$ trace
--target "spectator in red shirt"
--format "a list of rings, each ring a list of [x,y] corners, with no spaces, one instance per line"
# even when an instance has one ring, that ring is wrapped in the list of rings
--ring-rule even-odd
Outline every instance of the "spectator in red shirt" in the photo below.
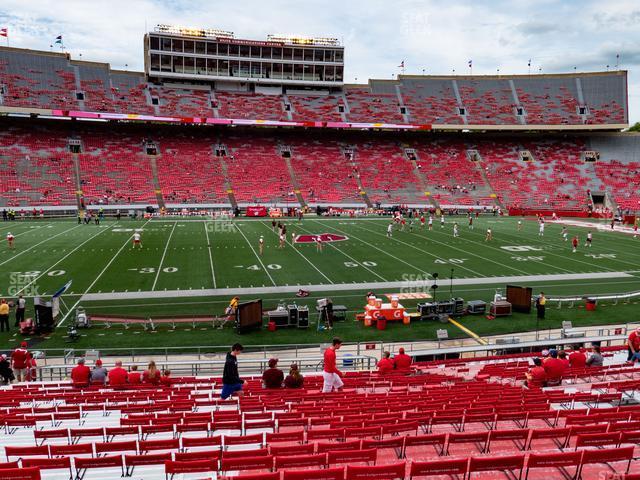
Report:
[[[394,363],[390,356],[390,352],[385,351],[382,358],[377,365],[378,369],[378,373],[384,375],[392,372],[394,368]]]
[[[530,388],[541,388],[546,386],[547,375],[543,366],[542,365],[542,360],[539,358],[533,358],[534,366],[525,374],[527,381],[526,379],[525,385]]]
[[[142,380],[143,383],[149,383],[153,385],[159,385],[161,377],[161,372],[158,370],[154,361],[151,361],[148,366],[148,369],[143,373]]]
[[[109,371],[108,375],[109,385],[117,387],[126,385],[128,378],[128,374],[126,370],[122,366],[122,361],[115,361],[115,368]]]
[[[327,393],[339,390],[344,385],[341,379],[343,375],[341,371],[337,369],[336,362],[336,351],[341,348],[342,343],[341,339],[335,337],[332,342],[332,346],[326,349],[324,355],[323,386],[322,393]]]
[[[27,355],[26,370],[25,381],[32,382],[37,380],[37,363],[35,358],[31,352],[28,352]]]
[[[633,355],[640,352],[640,326],[633,331],[629,334],[628,339],[628,361],[631,361]]]
[[[581,352],[579,348],[577,348],[569,354],[569,362],[571,368],[586,368],[586,358],[585,353]]]
[[[141,384],[142,381],[140,372],[138,372],[138,368],[137,365],[132,365],[128,374],[128,381],[130,385],[137,385]]]
[[[565,370],[565,366],[563,362],[558,358],[558,351],[552,348],[549,352],[549,358],[545,361],[543,365],[545,371],[547,375],[547,385],[549,386],[560,385]]]
[[[22,342],[21,346],[15,349],[11,356],[12,363],[12,367],[16,380],[19,382],[25,381],[26,377],[27,369],[28,351],[26,342]]]
[[[400,347],[398,354],[394,355],[394,362],[396,370],[404,372],[410,371],[412,361],[412,357],[406,354],[404,348]]]
[[[71,373],[71,377],[74,387],[83,387],[88,386],[91,374],[91,369],[85,365],[85,358],[80,358],[77,363],[77,366],[72,369]]]
[[[278,359],[274,358],[271,358],[268,363],[268,368],[263,372],[262,379],[263,387],[269,389],[274,389],[281,388],[284,380],[284,375],[283,371],[277,368]]]
[[[559,352],[558,353],[558,359],[563,363],[565,371],[569,369],[570,367],[570,363],[566,352],[564,350]]]
[[[162,375],[160,379],[160,383],[164,386],[171,386],[173,382],[173,381],[171,377],[171,371],[167,369],[165,369],[162,373]]]

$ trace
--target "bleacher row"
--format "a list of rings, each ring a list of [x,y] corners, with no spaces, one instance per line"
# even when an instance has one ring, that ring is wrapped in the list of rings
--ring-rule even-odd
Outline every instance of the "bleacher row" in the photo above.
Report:
[[[519,478],[608,478],[638,478],[637,447],[640,443],[640,406],[634,398],[640,386],[640,369],[613,361],[591,376],[572,374],[564,387],[540,390],[523,389],[515,371],[523,366],[523,356],[417,363],[410,375],[348,372],[343,391],[319,395],[322,377],[307,375],[304,390],[263,390],[260,378],[248,378],[243,396],[230,401],[218,398],[220,378],[180,377],[171,386],[157,387],[144,385],[119,390],[97,385],[80,390],[64,382],[18,385],[3,389],[0,398],[0,423],[5,430],[0,442],[4,449],[6,462],[0,465],[0,479],[64,478],[104,478],[123,475],[151,479],[181,475],[229,477],[246,480],[363,479],[447,478],[457,475],[467,478],[496,478],[504,473]]]
[[[372,202],[395,204],[428,203],[421,181],[440,205],[495,205],[496,197],[506,206],[567,210],[585,210],[590,201],[588,192],[608,191],[621,208],[640,209],[638,182],[629,172],[640,171],[640,162],[614,159],[589,165],[580,160],[588,139],[577,137],[537,139],[515,137],[511,139],[473,138],[463,141],[454,137],[401,141],[396,138],[326,135],[317,139],[304,134],[273,135],[243,132],[212,138],[201,132],[127,130],[117,131],[86,127],[72,130],[40,125],[31,128],[7,125],[0,133],[0,174],[3,178],[0,206],[74,205],[76,186],[75,161],[67,146],[69,137],[82,141],[82,152],[76,156],[81,188],[86,204],[143,204],[156,202],[152,157],[144,151],[145,140],[151,140],[159,149],[154,159],[161,193],[166,203],[228,203],[227,184],[231,187],[237,200],[244,203],[296,201],[293,186],[296,182],[303,198],[310,204],[323,203],[334,205],[362,202],[358,182],[362,184]],[[533,153],[535,162],[525,162],[518,157],[523,148]],[[281,153],[280,146],[287,146],[291,154],[291,172]],[[219,143],[226,147],[226,157],[216,157],[215,148]],[[416,170],[404,149],[414,150]],[[467,153],[474,150],[481,156],[475,163]],[[353,158],[347,161],[344,150],[353,149]]]
[[[344,92],[319,94],[294,92],[276,95],[218,91],[200,87],[155,85],[147,82],[141,73],[110,70],[109,65],[74,61],[62,54],[0,47],[0,84],[3,88],[1,104],[5,106],[147,114],[166,116],[305,121],[337,121],[382,123],[511,125],[520,124],[622,124],[627,122],[626,72],[602,72],[595,74],[572,74],[553,76],[455,77],[435,77],[401,76],[389,86],[389,81],[371,80],[368,85],[346,86]]]

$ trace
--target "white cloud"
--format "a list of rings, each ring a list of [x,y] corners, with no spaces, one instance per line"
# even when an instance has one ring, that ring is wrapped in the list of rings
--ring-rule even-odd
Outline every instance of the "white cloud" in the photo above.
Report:
[[[232,30],[240,37],[263,38],[270,33],[296,33],[333,36],[343,39],[346,47],[346,76],[348,81],[364,82],[369,78],[390,78],[399,72],[398,65],[404,59],[408,73],[449,74],[455,67],[456,73],[468,73],[467,60],[473,59],[473,73],[492,74],[499,68],[501,73],[526,73],[528,59],[532,59],[532,71],[554,72],[572,70],[575,65],[582,71],[604,70],[608,63],[612,69],[616,62],[615,53],[621,53],[621,68],[629,69],[629,100],[631,121],[640,121],[640,76],[636,71],[640,66],[640,31],[634,18],[640,18],[640,8],[635,0],[583,1],[542,0],[535,2],[524,0],[491,0],[443,2],[435,0],[398,0],[391,2],[380,0],[311,0],[301,3],[283,0],[228,2],[217,0],[91,0],[3,0],[0,6],[0,26],[9,26],[12,46],[48,50],[56,35],[63,34],[68,51],[75,57],[82,53],[82,59],[112,63],[112,67],[143,70],[142,39],[146,26],[150,29],[157,23],[170,23]]]

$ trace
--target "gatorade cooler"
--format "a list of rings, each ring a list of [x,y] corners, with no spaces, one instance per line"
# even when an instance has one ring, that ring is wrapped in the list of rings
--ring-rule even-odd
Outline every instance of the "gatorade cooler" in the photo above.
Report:
[[[410,317],[408,313],[406,312],[404,312],[403,319],[403,324],[405,325],[409,325],[410,323]]]
[[[372,325],[372,318],[370,315],[366,315],[364,318],[364,326],[367,327],[371,327]]]
[[[595,311],[596,309],[597,304],[597,300],[592,298],[587,298],[586,301],[585,307],[587,311]]]
[[[382,299],[376,298],[375,301],[375,307],[379,309],[382,307]]]
[[[375,300],[376,300],[374,296],[369,296],[368,299],[368,305],[371,306],[375,306]]]
[[[387,319],[381,316],[377,320],[377,329],[380,330],[385,330],[387,325]]]
[[[391,308],[396,309],[394,308],[398,308],[399,301],[398,296],[392,296],[391,299]]]

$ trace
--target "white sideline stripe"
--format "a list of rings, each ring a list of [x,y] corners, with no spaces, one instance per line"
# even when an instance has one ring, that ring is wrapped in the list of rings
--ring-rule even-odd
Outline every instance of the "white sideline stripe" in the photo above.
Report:
[[[6,260],[0,264],[1,266],[28,252],[34,248],[55,238],[59,236],[69,232],[81,226],[82,225],[77,225],[73,227],[50,237],[26,249]]]
[[[15,234],[14,237],[19,237],[19,236],[33,232],[37,232],[41,229],[50,225],[53,225],[53,223],[49,223],[44,225],[40,225],[35,228],[29,228],[26,230],[22,232]],[[21,224],[17,224],[17,225],[10,222],[6,222],[12,224],[7,226],[0,227],[0,230],[5,230],[9,231],[13,229],[11,229],[11,225],[18,227],[22,225]]]
[[[152,290],[155,290],[156,285],[161,271],[162,271],[162,267],[171,239],[177,225],[177,220],[174,224],[164,248],[163,254],[161,258],[159,266],[157,270],[155,278],[152,286]]]
[[[329,278],[321,271],[291,242],[289,242],[285,237],[285,242],[288,244],[308,263],[330,283],[333,284],[334,282]],[[261,225],[265,226],[270,231],[277,236],[276,232],[269,228],[268,224],[261,222]]]
[[[206,223],[203,223],[205,231],[207,241],[209,258],[211,271],[212,274],[213,284],[214,289],[217,288],[215,272],[212,257],[212,249],[208,233],[208,223],[204,222]]]
[[[278,285],[276,283],[272,277],[263,263],[261,259],[249,241],[244,233],[240,228],[238,224],[234,224],[238,231],[243,237],[253,252],[256,258],[271,281],[274,286]]]
[[[83,301],[168,298],[238,295],[251,295],[277,293],[286,293],[297,292],[301,286],[310,291],[323,291],[374,290],[398,288],[422,288],[430,286],[431,282],[417,281],[398,281],[392,282],[349,283],[326,285],[296,285],[264,287],[229,288],[198,290],[149,291],[143,292],[84,293],[78,302]],[[496,284],[524,282],[546,282],[561,281],[622,278],[636,278],[625,272],[601,272],[597,273],[506,276],[459,279],[453,279],[453,286]]]
[[[83,299],[98,281],[111,265],[119,255],[129,243],[133,237],[133,233],[129,236],[128,236],[124,243],[103,269],[89,286],[78,300],[68,311],[57,325],[57,327],[60,327],[68,317],[76,308],[80,304]],[[142,229],[150,220],[148,220],[142,225]]]
[[[45,270],[39,275],[17,292],[14,295],[18,295],[28,287],[33,284],[51,270],[71,255],[81,247],[98,236],[105,232],[110,231],[109,228],[104,228],[97,233],[98,234],[93,235],[73,249],[68,253],[57,261],[52,265]],[[118,225],[117,223],[114,225]]]

